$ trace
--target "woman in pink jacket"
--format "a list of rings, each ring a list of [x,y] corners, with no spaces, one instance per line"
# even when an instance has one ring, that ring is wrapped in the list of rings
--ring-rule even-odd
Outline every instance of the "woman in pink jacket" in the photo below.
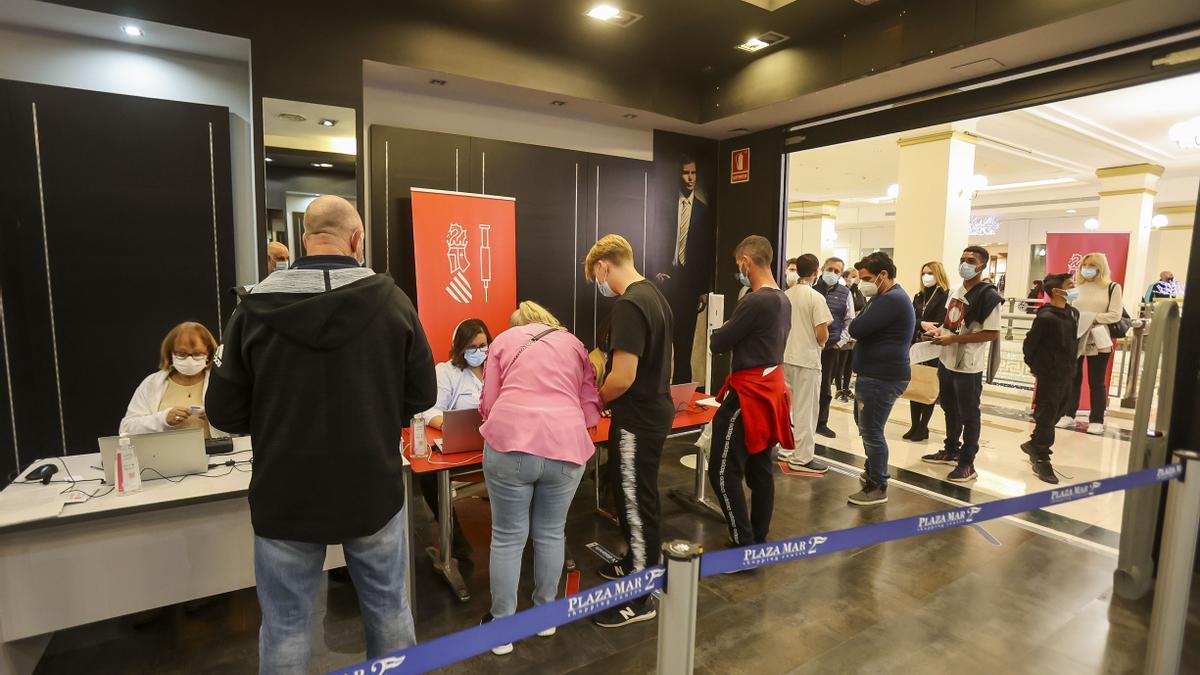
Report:
[[[490,347],[479,408],[485,421],[480,429],[485,442],[483,467],[492,511],[492,536],[490,556],[491,611],[484,621],[515,614],[522,556],[528,538],[532,535],[534,550],[534,604],[545,604],[555,600],[565,556],[564,532],[567,513],[594,447],[587,430],[598,423],[601,410],[593,366],[582,343],[563,328],[548,311],[532,302],[523,302],[510,320],[513,327],[496,337]],[[510,643],[493,649],[495,654],[509,654],[513,648]],[[553,628],[538,634],[547,637],[554,634]]]

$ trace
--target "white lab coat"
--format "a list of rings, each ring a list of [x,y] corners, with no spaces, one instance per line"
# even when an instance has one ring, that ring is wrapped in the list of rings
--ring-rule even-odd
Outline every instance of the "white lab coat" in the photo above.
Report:
[[[141,434],[167,431],[173,429],[166,422],[166,411],[158,411],[167,387],[168,371],[159,370],[146,377],[135,391],[120,425],[120,434]],[[210,426],[211,438],[224,438],[230,435]],[[209,381],[209,374],[206,370],[203,391],[206,396]]]

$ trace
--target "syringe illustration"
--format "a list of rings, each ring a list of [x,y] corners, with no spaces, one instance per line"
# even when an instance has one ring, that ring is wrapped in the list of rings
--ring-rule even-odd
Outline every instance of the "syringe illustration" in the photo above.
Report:
[[[479,226],[481,232],[480,261],[480,276],[484,291],[485,303],[488,302],[488,291],[491,279],[491,259],[490,236],[490,225],[481,223]]]

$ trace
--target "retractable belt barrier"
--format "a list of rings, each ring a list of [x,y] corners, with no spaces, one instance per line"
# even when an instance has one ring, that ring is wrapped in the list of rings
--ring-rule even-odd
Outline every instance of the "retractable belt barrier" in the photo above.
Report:
[[[1177,479],[1183,476],[1184,464],[1171,464],[1128,474],[995,501],[874,524],[703,554],[700,558],[700,576],[704,577],[830,554],[836,552],[950,529],[1104,494]],[[504,644],[512,643],[553,627],[564,625],[663,589],[669,581],[664,566],[658,565],[562,599],[426,642],[387,656],[369,660],[334,672],[340,675],[373,675],[419,673],[450,665]]]

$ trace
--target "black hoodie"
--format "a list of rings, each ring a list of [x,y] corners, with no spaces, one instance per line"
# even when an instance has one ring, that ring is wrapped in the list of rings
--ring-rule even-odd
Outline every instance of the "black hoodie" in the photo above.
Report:
[[[432,353],[411,301],[388,276],[347,264],[305,269],[298,260],[297,269],[276,272],[244,295],[225,331],[205,401],[207,416],[214,426],[235,433],[252,434],[254,455],[249,500],[255,534],[266,538],[332,544],[376,533],[404,506],[400,433],[412,416],[433,406],[437,395]]]
[[[1078,310],[1070,306],[1060,308],[1047,303],[1039,309],[1023,344],[1023,352],[1025,362],[1037,378],[1070,378],[1075,371],[1078,344],[1077,337]]]

